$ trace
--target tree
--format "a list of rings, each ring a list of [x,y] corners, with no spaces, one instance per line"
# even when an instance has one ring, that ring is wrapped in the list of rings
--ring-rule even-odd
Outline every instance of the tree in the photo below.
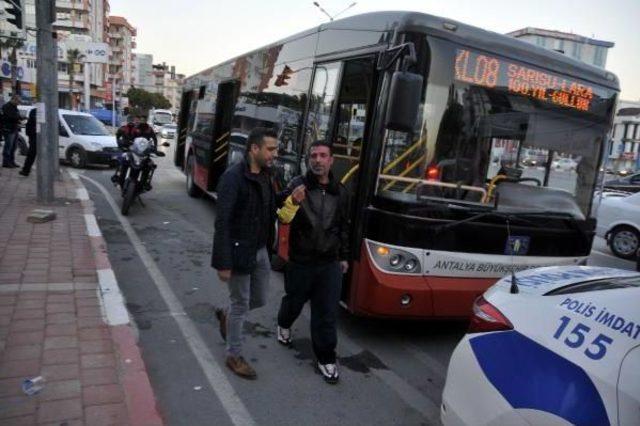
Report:
[[[5,39],[0,39],[0,58],[2,49],[11,49],[8,56],[8,60],[11,65],[11,89],[14,94],[19,94],[20,90],[18,79],[17,54],[17,49],[24,47],[24,40],[16,38],[9,38]]]
[[[71,102],[71,109],[74,110],[76,109],[75,104],[75,97],[73,93],[73,89],[75,82],[74,80],[75,76],[75,68],[76,64],[79,64],[82,59],[86,56],[82,54],[79,49],[71,49],[67,51],[68,72],[69,76],[69,91]]]
[[[126,94],[129,100],[129,104],[137,114],[143,114],[147,112],[152,108],[163,109],[171,108],[171,102],[161,94],[157,93],[152,93],[143,89],[135,88],[131,87]]]

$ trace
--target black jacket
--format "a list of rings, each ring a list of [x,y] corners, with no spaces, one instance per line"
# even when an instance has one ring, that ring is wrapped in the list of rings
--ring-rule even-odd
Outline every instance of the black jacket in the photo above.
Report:
[[[158,148],[157,147],[157,140],[156,135],[152,127],[146,123],[141,123],[138,127],[138,136],[153,140],[154,147]]]
[[[289,258],[292,262],[305,264],[320,263],[349,259],[349,198],[346,188],[330,174],[330,182],[324,190],[313,174],[309,172],[304,176],[298,176],[291,181],[286,191],[288,193],[301,184],[305,184],[307,191],[306,196],[291,223],[289,239]]]
[[[260,231],[265,232],[267,237],[267,248],[270,249],[274,236],[274,228],[276,217],[276,207],[275,196],[270,175],[266,176],[269,183],[269,200],[263,200],[261,185],[256,174],[251,174],[247,160],[231,165],[221,177],[217,190],[216,216],[211,265],[217,270],[231,270],[241,273],[250,273],[255,266]],[[264,217],[264,203],[268,203],[267,209],[269,217]]]
[[[14,132],[18,131],[18,125],[21,118],[17,106],[10,102],[8,102],[3,105],[2,110],[2,120],[3,130],[6,132]]]
[[[32,108],[29,113],[27,122],[25,128],[26,135],[30,138],[35,139],[37,136],[36,117],[37,119],[37,108]]]

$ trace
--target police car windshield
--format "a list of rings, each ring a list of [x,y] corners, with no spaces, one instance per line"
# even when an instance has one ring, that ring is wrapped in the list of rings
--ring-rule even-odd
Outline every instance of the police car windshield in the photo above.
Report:
[[[597,291],[640,287],[640,275],[635,277],[609,278],[601,280],[578,283],[556,289],[545,294],[546,295],[560,295],[578,293],[592,292]]]

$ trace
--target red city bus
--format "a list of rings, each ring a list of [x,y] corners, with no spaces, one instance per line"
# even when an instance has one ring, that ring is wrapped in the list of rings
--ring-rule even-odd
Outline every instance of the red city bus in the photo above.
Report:
[[[345,279],[343,300],[349,311],[361,315],[406,318],[438,318],[467,317],[474,298],[510,271],[546,265],[584,264],[591,248],[595,225],[591,213],[592,197],[605,139],[610,129],[619,87],[617,78],[609,72],[516,39],[425,14],[404,12],[383,12],[360,15],[322,25],[212,67],[185,79],[174,163],[184,170],[189,195],[214,194],[218,179],[228,165],[242,158],[247,135],[255,125],[276,128],[280,144],[275,176],[281,188],[295,175],[305,172],[307,147],[317,138],[332,142],[335,157],[334,172],[352,194],[352,265]],[[287,241],[280,231],[280,244]]]

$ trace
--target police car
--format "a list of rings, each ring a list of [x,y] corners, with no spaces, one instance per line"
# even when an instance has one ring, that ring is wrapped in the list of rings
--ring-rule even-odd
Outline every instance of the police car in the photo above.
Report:
[[[469,332],[455,349],[449,365],[441,410],[443,425],[569,425],[640,425],[640,273],[603,267],[563,266],[540,268],[521,272],[515,275],[515,285],[510,275],[502,279],[475,301]]]

